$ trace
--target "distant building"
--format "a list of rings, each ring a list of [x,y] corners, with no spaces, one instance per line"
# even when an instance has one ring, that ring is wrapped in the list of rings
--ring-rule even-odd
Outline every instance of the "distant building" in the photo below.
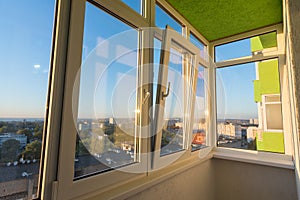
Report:
[[[84,123],[79,123],[78,125],[78,129],[79,131],[90,130],[91,128],[91,123],[87,122],[82,122]]]
[[[115,124],[115,122],[114,118],[109,118],[109,124]]]
[[[201,123],[194,123],[193,126],[193,130],[206,130],[207,125],[206,125],[205,121],[204,123],[199,122]]]
[[[97,129],[100,128],[101,124],[101,123],[96,122],[92,122],[90,126],[92,130],[93,129]]]
[[[256,137],[259,130],[260,129],[254,126],[249,126],[247,129],[247,140],[248,142],[253,141]]]
[[[237,139],[241,139],[242,135],[242,126],[240,125],[235,125],[235,136]]]
[[[183,128],[183,123],[181,122],[176,122],[175,125],[175,127]]]
[[[259,120],[254,118],[250,118],[252,119],[249,119],[249,124],[258,125],[259,124]]]
[[[206,142],[206,134],[203,132],[198,132],[194,134],[193,135],[192,144],[200,145],[204,145]]]
[[[254,119],[250,118],[249,120],[249,124],[254,124]]]
[[[20,142],[20,148],[24,148],[27,144],[27,136],[26,136],[22,134],[8,133],[4,133],[6,134],[0,135],[0,147],[2,147],[3,143],[8,140],[13,139],[14,139]]]
[[[121,143],[121,149],[124,151],[130,151],[134,150],[133,146],[127,143]]]
[[[232,137],[235,137],[236,136],[235,132],[236,134],[236,129],[235,125],[234,125],[231,123],[228,124],[220,123],[217,128],[218,128],[218,133],[221,135]]]

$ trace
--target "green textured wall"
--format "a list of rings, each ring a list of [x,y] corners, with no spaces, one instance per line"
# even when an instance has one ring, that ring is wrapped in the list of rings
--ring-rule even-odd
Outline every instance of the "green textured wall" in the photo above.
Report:
[[[282,22],[282,0],[167,0],[170,4],[182,14],[192,25],[210,41],[226,37],[270,25]]]

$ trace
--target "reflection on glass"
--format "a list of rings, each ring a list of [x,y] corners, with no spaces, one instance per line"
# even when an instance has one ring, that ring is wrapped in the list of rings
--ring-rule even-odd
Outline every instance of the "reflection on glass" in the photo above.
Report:
[[[164,126],[162,130],[161,147],[161,155],[164,155],[179,151],[183,149],[183,143],[184,117],[183,92],[184,87],[183,74],[183,59],[181,52],[171,48],[170,55],[169,67],[167,81],[170,85],[170,92],[168,97],[166,97],[164,112]]]
[[[159,67],[161,51],[161,41],[159,39],[155,38],[154,39],[154,56],[153,73],[153,104],[157,103],[156,102],[157,87],[159,72]],[[154,105],[152,111],[154,117],[155,114],[155,107]]]
[[[207,122],[206,118],[207,106],[207,97],[205,81],[207,77],[207,71],[203,66],[199,66],[198,69],[197,81],[196,90],[196,95],[194,113],[194,120],[192,129],[193,133],[192,142],[192,151],[202,148],[206,146],[206,138]]]
[[[215,56],[216,54],[215,61],[217,62],[248,56],[254,55],[259,53],[263,50],[268,50],[266,49],[274,50],[272,49],[277,50],[277,45],[276,32],[273,32],[269,33],[241,40],[218,46],[215,47]]]
[[[194,44],[195,46],[199,48],[200,52],[200,57],[206,59],[207,59],[207,47],[192,33],[190,33],[190,42]]]
[[[75,179],[93,173],[106,171],[137,162],[136,137],[135,124],[138,111],[136,107],[136,100],[138,53],[138,32],[132,28],[101,10],[88,3],[87,2],[86,11],[83,45],[83,60],[80,73],[80,85],[78,113],[77,121],[78,135],[76,143],[75,168]]]
[[[44,1],[35,0],[29,2],[17,0],[18,1],[0,1],[0,27],[0,89],[2,93],[0,101],[0,199],[31,199],[37,197],[37,190],[39,182],[39,173],[42,143],[46,98],[47,94],[49,65],[55,2],[54,0]]]
[[[247,132],[255,130],[259,128],[258,117],[258,107],[254,99],[254,88],[253,81],[256,77],[255,63],[250,63],[248,64],[238,65],[236,66],[217,69],[218,78],[217,79],[217,122],[218,142],[218,146],[222,147],[226,147],[246,149],[256,149],[256,144],[253,137],[249,135],[247,136]],[[222,95],[222,88],[224,91],[225,95]]]
[[[217,81],[217,116],[218,146],[223,147],[246,149],[284,153],[283,131],[281,110],[280,93],[280,86],[278,70],[278,61],[276,60],[269,60],[217,69],[218,78]],[[221,95],[223,91],[226,95]]]
[[[142,1],[144,0],[120,0],[126,4],[138,13],[140,14],[144,14],[142,12]]]
[[[156,4],[155,17],[155,22],[156,26],[162,29],[165,29],[166,27],[166,25],[168,25],[173,29],[179,33],[182,34],[182,26],[172,17],[161,8],[157,5]]]

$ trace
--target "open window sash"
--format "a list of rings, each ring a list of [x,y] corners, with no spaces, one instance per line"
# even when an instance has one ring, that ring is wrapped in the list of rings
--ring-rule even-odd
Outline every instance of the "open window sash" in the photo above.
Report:
[[[153,169],[158,169],[167,165],[173,162],[186,154],[189,154],[191,145],[192,135],[192,129],[193,113],[195,101],[195,90],[197,83],[197,68],[199,61],[199,49],[179,34],[167,26],[162,35],[162,39],[160,61],[156,98],[155,114],[154,117],[155,123],[154,131],[155,137],[154,142],[153,161],[152,165]]]

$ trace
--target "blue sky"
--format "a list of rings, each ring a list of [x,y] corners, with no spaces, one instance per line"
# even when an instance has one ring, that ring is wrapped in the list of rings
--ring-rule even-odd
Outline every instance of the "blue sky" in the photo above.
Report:
[[[54,10],[54,0],[42,1],[38,0],[26,1],[19,0],[17,1],[0,1],[0,24],[1,28],[0,33],[0,90],[2,93],[0,100],[0,117],[43,117],[44,114],[49,72],[49,66]],[[135,34],[131,34],[126,41],[122,43],[123,51],[131,50],[131,53],[124,55],[112,63],[104,76],[106,83],[100,83],[105,85],[105,95],[103,95],[103,88],[97,86],[95,97],[98,103],[95,108],[93,103],[87,110],[81,106],[79,109],[83,117],[89,115],[87,111],[96,108],[96,112],[102,112],[104,116],[110,116],[113,111],[107,108],[111,103],[111,92],[114,88],[114,85],[124,83],[121,81],[127,81],[127,86],[121,86],[122,90],[131,90],[130,98],[125,105],[119,108],[124,112],[134,112],[135,94],[134,88],[136,72],[134,65],[136,56],[137,40],[135,40],[137,33],[134,29],[92,6],[88,4],[85,23],[84,42],[82,59],[85,60],[93,50],[97,52],[94,48],[100,43],[109,38],[124,31],[136,32]],[[248,64],[243,66],[230,69],[220,69],[221,78],[225,86],[226,96],[226,115],[231,116],[252,117],[256,115],[256,108],[253,99],[253,89],[252,82],[255,78],[255,71],[253,71],[253,64]],[[157,19],[156,26],[164,28],[167,23],[176,31],[181,32],[181,26],[158,7],[156,9]],[[217,55],[220,59],[228,57],[231,52],[238,52],[244,54],[249,54],[249,41],[243,42],[233,48],[232,46],[223,47]],[[85,105],[91,103],[88,98],[92,91],[87,92],[81,85],[81,105]],[[140,1],[122,0],[139,12],[140,5]],[[96,78],[91,78],[90,84],[100,84]],[[119,97],[126,93],[118,92]],[[244,93],[233,92],[238,89]],[[115,104],[120,105],[117,101],[113,100]],[[129,76],[122,76],[127,72]]]
[[[49,59],[51,44],[54,7],[54,0],[41,1],[39,0],[31,1],[18,0],[16,1],[0,1],[0,64],[0,89],[1,93],[0,104],[0,117],[43,117],[45,105],[48,79],[49,63]]]
[[[216,82],[217,89],[217,93],[219,101],[217,103],[217,111],[219,119],[229,118],[234,119],[242,119],[257,118],[257,105],[254,101],[254,93],[253,82],[256,78],[255,63],[249,63],[240,65],[217,69],[217,84]],[[216,61],[228,60],[231,59],[251,55],[250,39],[245,39],[243,40],[215,47],[216,57]]]
[[[218,119],[224,119],[228,118],[231,119],[242,119],[257,118],[257,106],[255,102],[254,103],[253,85],[252,81],[256,79],[255,68],[255,63],[250,63],[236,66],[217,69],[217,94],[218,98],[217,105]]]
[[[109,117],[128,117],[129,113],[134,116],[135,108],[135,98],[125,99],[127,98],[122,96],[134,96],[136,81],[137,52],[138,48],[138,33],[135,29],[116,19],[103,11],[88,3],[86,5],[85,24],[83,42],[83,50],[80,83],[79,107],[78,118],[85,118],[94,117],[98,118]]]

